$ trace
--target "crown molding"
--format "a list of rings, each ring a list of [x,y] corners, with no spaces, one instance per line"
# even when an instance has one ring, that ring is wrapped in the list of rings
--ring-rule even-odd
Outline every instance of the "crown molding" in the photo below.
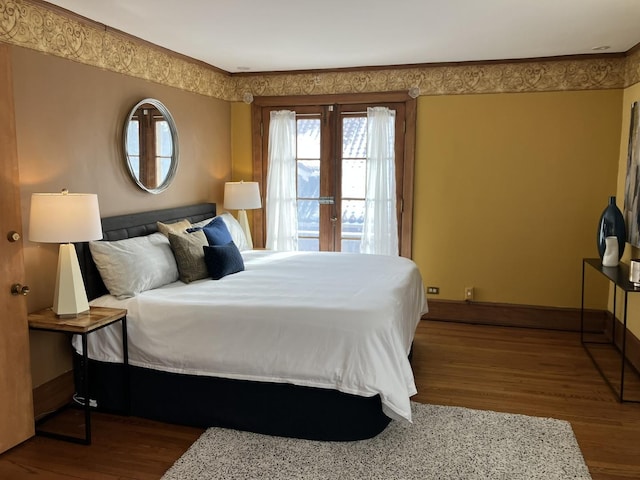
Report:
[[[430,66],[411,68],[343,72],[280,74],[236,77],[236,88],[238,92],[249,92],[257,96],[298,95],[373,92],[408,90],[417,86],[421,95],[447,95],[493,93],[538,92],[624,88],[626,58],[614,57],[583,60],[555,60],[528,62],[499,63],[446,66]]]
[[[228,101],[241,101],[246,93],[257,96],[310,95],[399,91],[418,88],[421,95],[443,95],[590,90],[625,88],[640,81],[640,48],[631,49],[626,56],[619,54],[492,62],[477,62],[389,67],[232,75],[212,66],[154,45],[38,0],[0,0],[0,41],[141,79]]]
[[[629,51],[625,59],[626,60],[625,71],[625,82],[624,87],[626,88],[640,82],[640,48],[638,48],[639,44]]]

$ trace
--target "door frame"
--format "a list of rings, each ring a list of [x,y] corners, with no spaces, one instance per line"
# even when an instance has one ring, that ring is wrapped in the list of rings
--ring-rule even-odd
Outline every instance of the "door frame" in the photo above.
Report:
[[[322,95],[274,96],[255,97],[252,105],[251,126],[253,161],[253,180],[259,183],[261,191],[264,193],[266,173],[263,161],[263,154],[266,150],[268,134],[265,130],[263,122],[263,109],[276,107],[289,108],[293,105],[305,106],[312,105],[329,105],[342,104],[346,105],[367,104],[405,103],[404,133],[404,157],[401,163],[403,167],[403,186],[400,199],[400,222],[401,226],[399,250],[401,256],[411,258],[412,252],[412,235],[414,172],[416,128],[416,117],[417,103],[416,99],[410,97],[406,91],[397,92]],[[253,223],[252,228],[254,244],[258,247],[265,247],[266,231],[265,213],[263,209],[253,210]]]

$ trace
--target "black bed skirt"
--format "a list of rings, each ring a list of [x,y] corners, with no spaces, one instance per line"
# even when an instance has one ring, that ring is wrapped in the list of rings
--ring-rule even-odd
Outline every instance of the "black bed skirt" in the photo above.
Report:
[[[97,400],[97,411],[119,413],[128,411],[131,415],[165,422],[204,428],[215,426],[280,436],[329,441],[350,441],[371,438],[384,430],[390,420],[383,412],[379,396],[363,397],[331,390],[285,384],[247,381],[164,372],[133,366],[129,366],[131,400],[128,407],[125,394],[123,365],[89,360],[90,398]],[[83,392],[82,357],[76,354],[74,358],[76,391]]]

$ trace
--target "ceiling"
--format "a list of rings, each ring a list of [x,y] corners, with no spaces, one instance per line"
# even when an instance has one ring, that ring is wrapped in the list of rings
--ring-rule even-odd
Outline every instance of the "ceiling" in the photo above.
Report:
[[[625,52],[640,42],[640,0],[317,0],[135,0],[49,0],[49,2],[93,20],[232,73],[321,69],[530,58],[583,54]],[[605,50],[593,50],[598,47],[609,47]]]

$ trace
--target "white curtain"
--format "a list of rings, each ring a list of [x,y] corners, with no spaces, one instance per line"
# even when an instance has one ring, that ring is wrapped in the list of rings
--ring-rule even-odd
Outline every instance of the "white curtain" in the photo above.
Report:
[[[397,215],[396,208],[395,155],[394,151],[395,133],[395,112],[385,107],[369,107],[367,111],[368,121],[367,144],[367,161],[365,205],[365,215],[362,240],[360,249],[361,253],[389,255],[398,255]]]
[[[285,251],[297,250],[297,217],[296,144],[296,114],[291,110],[271,111],[268,144],[268,161],[266,203],[266,249]]]

